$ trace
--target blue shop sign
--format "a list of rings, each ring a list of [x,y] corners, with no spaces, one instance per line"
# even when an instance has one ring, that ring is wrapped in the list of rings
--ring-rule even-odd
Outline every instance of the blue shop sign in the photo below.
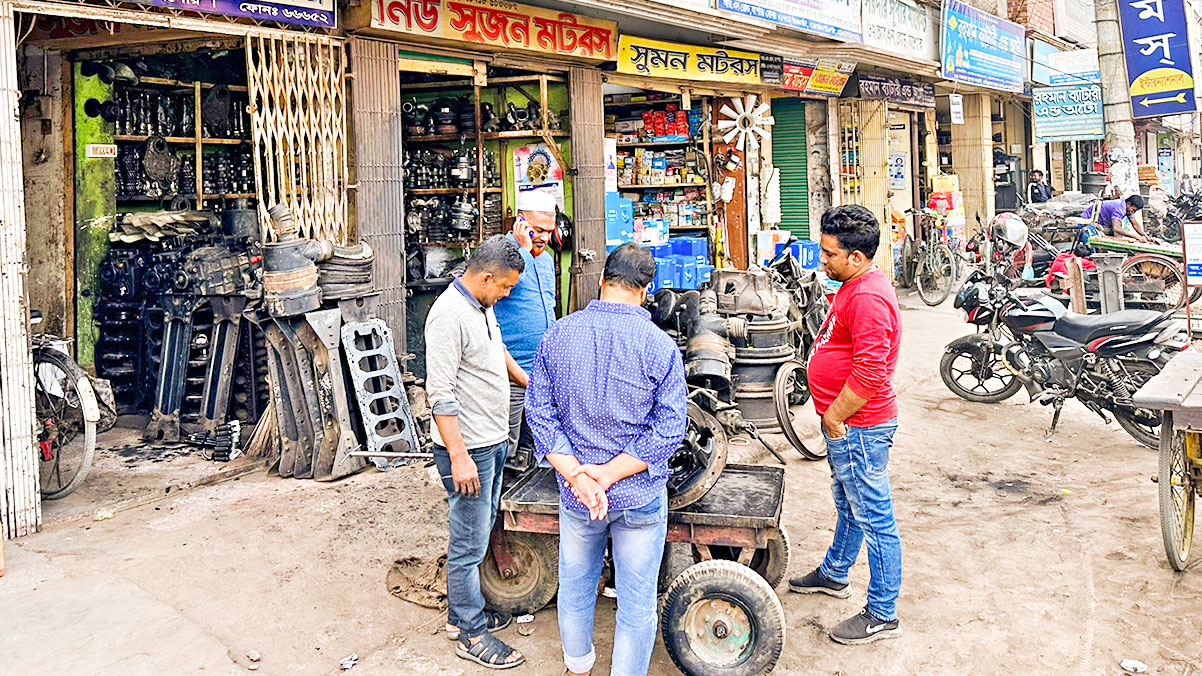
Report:
[[[1034,88],[1032,99],[1032,117],[1035,129],[1036,143],[1061,142],[1085,140],[1099,140],[1104,138],[1104,121],[1102,107],[1102,94],[1100,84],[1085,83],[1071,86]]]
[[[958,0],[945,0],[942,16],[941,62],[944,78],[968,84],[1012,92],[1022,92],[1026,76],[1026,47],[1025,32],[1022,26],[976,9]]]
[[[794,29],[848,42],[862,42],[861,0],[716,0],[715,8],[734,12]]]
[[[1190,112],[1196,108],[1186,17],[1183,0],[1120,0],[1120,14],[1129,85],[1129,94],[1133,116],[1137,118],[1162,116]]]

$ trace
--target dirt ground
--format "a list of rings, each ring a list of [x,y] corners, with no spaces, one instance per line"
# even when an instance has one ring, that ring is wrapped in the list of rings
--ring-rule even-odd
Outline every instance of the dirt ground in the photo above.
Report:
[[[904,579],[899,608],[904,637],[864,647],[843,647],[828,641],[825,629],[862,608],[868,573],[864,556],[852,573],[853,595],[848,601],[780,592],[789,631],[777,674],[1117,674],[1123,658],[1140,659],[1153,674],[1189,675],[1202,667],[1202,569],[1175,575],[1165,562],[1158,525],[1154,452],[1140,448],[1122,431],[1076,405],[1067,407],[1060,431],[1050,443],[1043,439],[1051,411],[1018,398],[995,407],[962,402],[944,388],[936,371],[941,347],[967,329],[949,306],[929,310],[906,299],[904,350],[897,380],[902,418],[890,467],[904,550]],[[0,581],[0,675],[129,675],[262,673],[283,676],[337,674],[341,658],[358,653],[352,676],[411,674],[445,676],[489,673],[453,657],[449,641],[431,632],[443,622],[438,613],[389,596],[383,579],[397,556],[436,557],[445,547],[445,506],[441,488],[423,467],[407,467],[385,474],[369,471],[332,485],[251,474],[224,483],[177,490],[145,505],[127,495],[113,519],[92,521],[97,496],[78,495],[81,506],[48,506],[46,532],[6,545],[8,575]],[[790,575],[800,575],[817,565],[831,537],[834,516],[827,465],[794,459],[788,464],[784,521],[793,541]],[[531,637],[509,629],[502,635],[530,657],[530,665],[510,673],[548,675],[562,673],[554,606],[538,613]],[[598,674],[607,673],[613,600],[599,600]],[[656,648],[651,674],[677,674],[662,647]],[[95,479],[115,481],[116,465]]]

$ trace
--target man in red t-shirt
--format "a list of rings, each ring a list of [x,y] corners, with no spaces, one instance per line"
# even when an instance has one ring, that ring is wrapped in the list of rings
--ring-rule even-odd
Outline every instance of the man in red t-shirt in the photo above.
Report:
[[[823,593],[840,598],[849,598],[848,572],[866,542],[871,576],[864,610],[829,630],[830,637],[841,644],[862,644],[901,635],[896,609],[901,579],[901,543],[893,512],[887,464],[899,413],[891,382],[899,356],[901,329],[900,312],[891,281],[872,263],[881,237],[878,220],[862,206],[842,206],[828,209],[821,218],[821,261],[829,277],[842,283],[810,355],[807,372],[813,400],[821,420],[832,473],[832,491],[838,515],[834,539],[821,566],[806,575],[790,580],[790,590],[801,593]]]

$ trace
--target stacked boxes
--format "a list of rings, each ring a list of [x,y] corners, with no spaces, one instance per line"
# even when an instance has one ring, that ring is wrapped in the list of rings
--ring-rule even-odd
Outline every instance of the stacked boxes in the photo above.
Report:
[[[693,290],[710,279],[714,268],[709,262],[708,241],[703,237],[675,237],[670,239],[666,245],[651,247],[651,251],[657,262],[657,275],[652,291],[667,288],[682,290]]]

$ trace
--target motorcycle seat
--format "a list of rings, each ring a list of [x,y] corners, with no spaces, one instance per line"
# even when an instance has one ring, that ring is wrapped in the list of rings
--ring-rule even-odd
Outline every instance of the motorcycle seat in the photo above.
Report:
[[[1114,335],[1138,333],[1144,331],[1161,320],[1165,316],[1163,313],[1149,310],[1126,310],[1107,314],[1086,314],[1068,313],[1059,318],[1054,325],[1054,333],[1079,343],[1088,343],[1098,338]]]

